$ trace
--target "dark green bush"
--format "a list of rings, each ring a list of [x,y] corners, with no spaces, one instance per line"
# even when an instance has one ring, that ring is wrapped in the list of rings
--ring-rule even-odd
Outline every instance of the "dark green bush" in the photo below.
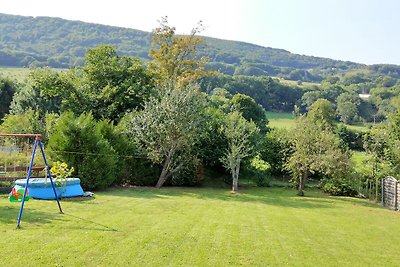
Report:
[[[361,151],[364,150],[363,145],[363,141],[365,133],[347,128],[344,124],[339,124],[336,131],[339,136],[343,142],[347,144],[347,145],[350,149],[355,150]]]
[[[358,192],[354,189],[352,185],[345,181],[342,181],[334,179],[329,179],[331,180],[325,180],[321,181],[321,187],[324,192],[334,196],[349,196],[353,197],[358,195]]]
[[[59,160],[67,163],[75,168],[75,175],[81,179],[82,186],[86,189],[99,189],[109,187],[116,179],[117,164],[118,157],[116,152],[107,139],[103,136],[104,128],[107,127],[111,130],[113,126],[105,122],[97,123],[91,114],[83,114],[76,118],[72,113],[68,112],[61,115],[52,132],[49,142],[48,148],[53,160]]]
[[[201,184],[204,180],[205,179],[204,170],[204,164],[197,162],[199,161],[195,161],[193,162],[188,164],[183,168],[176,173],[172,175],[172,180],[171,178],[170,184],[176,186],[192,186]]]
[[[124,185],[124,184],[144,186],[155,186],[161,171],[161,166],[154,164],[140,153],[139,149],[133,141],[129,139],[123,119],[114,129],[113,131],[108,130],[103,133],[112,145],[118,155],[118,166],[116,184]]]

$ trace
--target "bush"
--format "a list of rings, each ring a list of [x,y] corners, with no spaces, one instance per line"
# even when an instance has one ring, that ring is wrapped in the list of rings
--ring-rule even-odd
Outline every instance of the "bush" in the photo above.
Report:
[[[252,158],[245,168],[248,175],[250,175],[257,185],[258,186],[262,187],[266,186],[270,186],[270,175],[271,165],[267,162],[261,159],[260,156],[255,156],[257,157]]]
[[[198,161],[199,160],[193,160],[192,162],[188,162],[184,167],[172,175],[172,180],[171,178],[170,184],[176,186],[192,186],[201,184],[205,179],[205,173],[204,175],[205,170],[204,165],[203,163]]]
[[[137,145],[132,141],[131,141],[126,133],[128,129],[125,129],[126,124],[123,118],[122,120],[113,131],[108,130],[103,133],[111,144],[118,155],[118,169],[116,175],[116,183],[121,185],[126,184],[144,186],[152,186],[156,183],[161,171],[161,166],[154,164],[149,160],[141,155]]]
[[[329,180],[325,180],[321,181],[322,189],[324,192],[334,196],[349,196],[353,197],[358,195],[358,192],[354,189],[352,185],[345,181],[331,179]]]
[[[347,144],[347,145],[350,149],[355,150],[361,151],[364,150],[363,145],[363,141],[365,133],[347,128],[344,124],[339,124],[336,131],[339,136],[343,142]]]
[[[102,134],[103,127],[114,127],[110,124],[105,122],[97,123],[91,114],[83,114],[76,118],[72,113],[68,112],[61,115],[51,135],[48,146],[50,154],[54,160],[58,160],[66,162],[75,167],[75,173],[81,180],[82,186],[86,189],[99,189],[109,187],[116,179],[117,162],[118,158],[116,153],[112,146]]]

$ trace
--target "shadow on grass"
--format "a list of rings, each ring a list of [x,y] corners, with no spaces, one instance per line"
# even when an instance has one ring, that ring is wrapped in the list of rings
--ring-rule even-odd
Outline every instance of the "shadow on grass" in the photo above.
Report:
[[[286,207],[295,208],[331,208],[334,202],[335,201],[316,190],[306,192],[306,196],[302,197],[296,196],[296,191],[294,190],[283,188],[243,188],[239,190],[239,193],[233,193],[228,190],[230,189],[211,188],[171,187],[165,187],[161,189],[157,189],[149,187],[141,188],[135,188],[115,189],[102,192],[102,194],[113,196],[152,199],[168,199],[172,197],[190,197],[207,200],[217,200],[235,202],[244,202]]]
[[[63,229],[68,229],[73,230],[71,229],[79,230],[83,230],[88,231],[86,230],[93,231],[103,231],[118,232],[118,230],[103,224],[98,223],[88,219],[77,216],[70,214],[69,215],[68,213],[63,215],[72,219],[72,220],[76,220],[81,222],[88,226],[87,228],[86,226],[82,227],[80,223],[79,226],[80,227],[68,226],[64,226]]]
[[[45,212],[39,211],[34,209],[24,208],[23,215],[22,214],[21,225],[25,221],[36,224],[47,224],[52,222],[59,213],[56,209],[53,213],[49,212]],[[17,223],[18,216],[20,207],[20,203],[13,203],[18,205],[6,206],[0,206],[0,224],[8,224]]]
[[[372,208],[379,208],[386,209],[379,204],[381,203],[373,202],[372,200],[360,198],[358,198],[346,197],[334,196],[329,197],[336,200],[335,201],[345,202],[345,203],[354,205],[367,207]]]

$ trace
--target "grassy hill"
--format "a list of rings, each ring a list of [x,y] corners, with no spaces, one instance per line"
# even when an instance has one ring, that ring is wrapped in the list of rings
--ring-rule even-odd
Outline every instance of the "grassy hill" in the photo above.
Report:
[[[67,68],[73,66],[81,66],[84,62],[84,56],[88,48],[103,44],[109,44],[115,47],[119,53],[149,60],[148,53],[150,47],[151,33],[138,30],[87,23],[47,17],[31,17],[0,14],[0,65],[21,67],[32,66],[47,66],[59,68]],[[284,50],[259,46],[247,43],[204,37],[207,45],[199,50],[200,54],[207,55],[210,59],[209,67],[231,75],[251,75],[258,76],[262,75],[281,76],[293,80],[320,81],[324,75],[350,70],[364,68],[366,65],[323,58],[294,54]]]

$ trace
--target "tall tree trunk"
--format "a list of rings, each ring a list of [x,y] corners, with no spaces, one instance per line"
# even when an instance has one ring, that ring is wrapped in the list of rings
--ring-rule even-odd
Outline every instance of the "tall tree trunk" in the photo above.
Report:
[[[238,160],[237,165],[235,167],[233,172],[232,173],[232,177],[233,181],[232,186],[232,191],[234,192],[238,192],[238,181],[240,169],[240,160]]]
[[[300,196],[304,196],[304,189],[305,183],[308,177],[308,172],[306,171],[300,175],[300,178],[298,190],[298,195]]]
[[[160,188],[165,182],[170,175],[169,174],[169,170],[173,155],[174,155],[175,151],[175,149],[171,149],[168,154],[163,165],[163,168],[157,183],[155,187],[158,188]]]
[[[236,175],[234,172],[232,175],[232,180],[233,178],[232,183],[232,190],[233,192],[237,192],[238,190],[238,178],[237,180]]]

